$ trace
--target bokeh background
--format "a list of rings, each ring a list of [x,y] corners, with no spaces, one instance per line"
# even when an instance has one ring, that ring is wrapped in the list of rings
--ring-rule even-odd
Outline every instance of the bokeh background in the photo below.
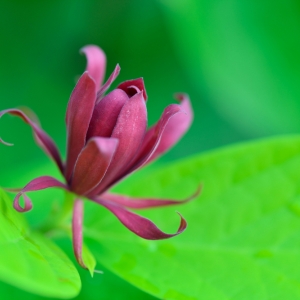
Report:
[[[129,0],[53,0],[49,1],[27,0],[0,0],[0,109],[22,106],[29,106],[39,117],[43,127],[54,139],[64,154],[65,148],[65,126],[64,119],[67,102],[78,77],[84,70],[86,61],[79,53],[79,49],[86,44],[96,44],[103,48],[108,57],[107,76],[111,73],[118,62],[121,67],[121,73],[114,86],[123,80],[144,77],[148,95],[149,126],[157,120],[165,106],[173,102],[172,94],[176,92],[185,92],[189,94],[194,108],[195,119],[192,127],[179,144],[161,159],[160,163],[234,143],[274,135],[300,132],[300,2],[296,0],[254,0],[250,1],[228,0],[155,0],[151,1]],[[29,127],[23,125],[19,119],[6,116],[0,121],[0,135],[4,140],[15,143],[14,147],[0,146],[0,186],[13,186],[19,175],[16,171],[23,165],[32,166],[48,160],[44,154],[35,144]],[[32,170],[28,170],[28,180],[32,178]],[[86,284],[98,285],[102,282],[92,282]],[[90,293],[90,297],[100,297]]]

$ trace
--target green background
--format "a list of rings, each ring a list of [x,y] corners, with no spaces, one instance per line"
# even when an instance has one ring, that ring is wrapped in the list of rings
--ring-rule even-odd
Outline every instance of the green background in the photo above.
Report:
[[[194,0],[168,0],[146,1],[135,0],[85,1],[71,0],[33,1],[0,0],[0,109],[28,106],[38,115],[43,127],[54,138],[63,154],[65,150],[65,125],[64,120],[66,105],[77,78],[85,68],[85,58],[79,54],[79,49],[86,44],[96,44],[103,48],[108,57],[107,76],[118,62],[122,71],[116,82],[143,76],[149,97],[148,104],[149,124],[153,124],[159,117],[165,106],[174,101],[172,95],[176,92],[187,92],[190,96],[195,114],[195,120],[190,130],[178,145],[162,158],[160,162],[172,160],[232,143],[279,134],[298,133],[300,128],[300,36],[300,3],[295,0],[284,1]],[[32,167],[47,160],[44,154],[34,143],[30,129],[19,120],[4,116],[0,123],[0,137],[15,144],[14,148],[0,145],[0,186],[23,185],[35,175]],[[116,289],[125,286],[139,299],[145,296],[107,271],[108,277],[97,276],[92,282],[84,273],[84,299],[107,299],[105,293],[95,292],[105,288],[105,280],[115,281]],[[16,170],[26,164],[25,172],[20,183]],[[4,284],[1,293],[18,291]]]

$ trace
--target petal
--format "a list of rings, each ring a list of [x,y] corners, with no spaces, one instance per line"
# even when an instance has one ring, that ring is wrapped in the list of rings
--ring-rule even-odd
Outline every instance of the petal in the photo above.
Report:
[[[52,177],[48,176],[43,176],[34,179],[27,184],[15,197],[13,205],[16,210],[20,212],[26,212],[32,209],[32,205],[31,201],[25,193],[26,192],[36,191],[41,190],[52,187],[57,187],[62,188],[66,190],[70,189],[64,184]],[[21,196],[23,196],[25,201],[24,209],[20,204],[19,201]]]
[[[72,180],[71,185],[71,190],[80,195],[82,195],[86,193],[100,183],[106,172],[114,154],[118,144],[118,140],[113,138],[100,138],[92,138],[81,152],[76,163]]]
[[[86,71],[88,71],[89,75],[93,78],[96,84],[96,88],[97,90],[100,88],[103,81],[105,75],[106,65],[106,56],[104,52],[98,47],[94,45],[90,45],[83,47],[80,51],[80,53],[82,53],[86,55],[87,60],[87,64]]]
[[[119,64],[117,64],[113,72],[105,83],[100,89],[97,94],[97,102],[99,102],[104,94],[109,89],[111,85],[117,77],[118,76],[120,72],[120,68]]]
[[[200,194],[202,187],[203,186],[199,186],[195,192],[189,197],[183,200],[178,201],[178,200],[159,199],[151,198],[134,198],[122,195],[107,193],[101,194],[101,198],[109,201],[129,208],[138,209],[152,208],[156,207],[174,205],[182,204],[190,201],[195,198]]]
[[[30,125],[33,130],[36,141],[39,146],[55,161],[58,167],[62,173],[64,168],[63,165],[59,152],[55,144],[51,138],[50,138],[46,132],[45,132],[23,112],[21,110],[15,109],[9,109],[1,111],[0,112],[0,118],[6,113],[20,117],[24,122]],[[2,143],[9,144],[4,142],[0,139],[1,144]]]
[[[111,136],[119,140],[119,144],[112,161],[105,176],[99,186],[96,187],[89,195],[96,195],[106,188],[123,170],[136,154],[140,146],[144,136],[147,124],[147,112],[142,92],[140,92],[128,100],[124,105],[120,113],[115,127]]]
[[[177,100],[182,101],[180,105],[172,104],[167,107],[164,111],[159,121],[147,131],[140,150],[138,155],[127,170],[126,173],[129,173],[146,164],[149,163],[164,153],[170,148],[180,139],[190,126],[193,116],[193,114],[189,99],[187,95],[177,94]],[[123,174],[123,176],[127,174]]]
[[[104,97],[101,101],[96,104],[90,124],[87,136],[87,139],[98,136],[105,137],[110,137],[116,124],[119,115],[121,110],[125,103],[129,98],[123,90],[119,89],[116,89]]]
[[[88,269],[83,260],[82,253],[82,244],[83,236],[82,232],[83,216],[83,200],[79,199],[76,199],[74,203],[73,211],[72,224],[72,238],[74,254],[79,265],[85,269]]]
[[[122,83],[118,86],[118,88],[123,90],[127,93],[129,97],[131,97],[137,93],[135,87],[137,87],[139,91],[143,91],[143,96],[145,101],[147,101],[148,97],[146,91],[143,78],[136,78],[138,79],[128,80]]]
[[[181,220],[180,225],[176,233],[172,234],[168,234],[163,232],[152,222],[148,219],[138,215],[132,212],[127,210],[120,205],[114,204],[99,198],[89,198],[93,201],[105,207],[113,213],[121,222],[125,226],[131,231],[137,235],[145,239],[152,240],[166,239],[177,235],[183,232],[186,228],[187,224],[184,218],[179,214]]]
[[[181,102],[180,105],[184,113],[180,113],[175,115],[169,121],[164,129],[158,146],[148,162],[153,160],[160,156],[168,150],[175,144],[179,141],[179,140],[186,132],[189,128],[192,122],[193,118],[193,112],[190,101],[188,95],[184,94],[176,94],[175,97],[177,99]]]
[[[71,95],[68,105],[66,117],[67,131],[67,160],[65,174],[66,179],[69,181],[71,177],[75,163],[79,154],[86,143],[86,137],[89,125],[93,112],[95,104],[96,98],[96,88],[95,83],[86,71],[81,77],[78,82]]]

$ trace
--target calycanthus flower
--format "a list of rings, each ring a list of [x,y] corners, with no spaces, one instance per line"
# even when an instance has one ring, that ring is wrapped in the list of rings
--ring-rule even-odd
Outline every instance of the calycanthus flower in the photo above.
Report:
[[[178,141],[190,126],[193,114],[188,96],[183,94],[176,95],[181,104],[172,104],[166,107],[159,121],[147,130],[147,112],[146,107],[147,95],[142,78],[125,81],[109,93],[105,95],[111,84],[119,74],[120,68],[118,64],[106,82],[102,85],[106,67],[106,57],[102,50],[96,46],[90,45],[81,49],[87,58],[87,65],[86,70],[78,81],[70,97],[66,115],[67,139],[67,162],[63,162],[55,143],[39,125],[22,111],[17,109],[9,109],[0,111],[0,117],[5,114],[18,116],[31,126],[38,145],[54,160],[65,179],[65,184],[50,176],[44,176],[33,179],[18,193],[14,200],[14,208],[20,212],[26,212],[32,208],[32,204],[25,192],[35,191],[53,187],[62,188],[77,195],[73,208],[72,228],[74,253],[78,262],[83,268],[87,268],[82,257],[83,198],[87,198],[111,211],[127,228],[140,237],[151,240],[165,239],[179,234],[185,230],[187,224],[184,218],[180,215],[181,220],[177,232],[173,234],[164,233],[151,221],[132,212],[127,208],[138,209],[172,205],[187,202],[199,193],[199,189],[190,198],[180,201],[165,199],[139,199],[111,193],[107,191],[119,181],[139,168],[151,162],[165,152]],[[20,196],[24,197],[24,208],[20,204]],[[0,143],[9,144],[0,139]]]

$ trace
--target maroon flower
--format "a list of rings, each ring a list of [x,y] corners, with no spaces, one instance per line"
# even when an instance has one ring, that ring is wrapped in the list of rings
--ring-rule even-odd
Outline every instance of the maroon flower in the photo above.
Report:
[[[176,95],[181,105],[171,104],[165,109],[159,121],[147,130],[147,114],[146,105],[147,95],[142,78],[123,82],[115,89],[105,96],[106,92],[119,73],[120,69],[118,65],[105,84],[101,85],[104,77],[106,62],[106,57],[102,50],[92,45],[82,49],[88,61],[86,70],[80,78],[70,97],[66,114],[67,136],[67,158],[64,164],[54,142],[40,127],[23,112],[17,109],[8,109],[0,112],[0,117],[6,113],[20,117],[32,127],[37,142],[56,163],[65,179],[65,183],[60,182],[54,178],[47,176],[38,177],[27,184],[17,195],[14,200],[14,208],[20,212],[26,212],[32,208],[32,204],[25,192],[35,191],[53,187],[59,187],[74,193],[78,196],[74,203],[72,227],[74,252],[78,262],[82,267],[87,268],[82,258],[82,244],[83,198],[86,198],[107,208],[130,230],[142,238],[153,240],[169,238],[182,232],[187,226],[186,221],[180,216],[181,220],[179,228],[175,234],[167,234],[158,229],[151,221],[128,210],[127,208],[137,209],[164,206],[187,202],[196,195],[182,201],[151,199],[136,199],[125,196],[109,193],[109,189],[120,180],[139,168],[149,163],[161,155],[177,142],[189,127],[192,119],[192,112],[187,95],[181,94]],[[19,201],[22,194],[24,198],[24,208],[20,205]]]

